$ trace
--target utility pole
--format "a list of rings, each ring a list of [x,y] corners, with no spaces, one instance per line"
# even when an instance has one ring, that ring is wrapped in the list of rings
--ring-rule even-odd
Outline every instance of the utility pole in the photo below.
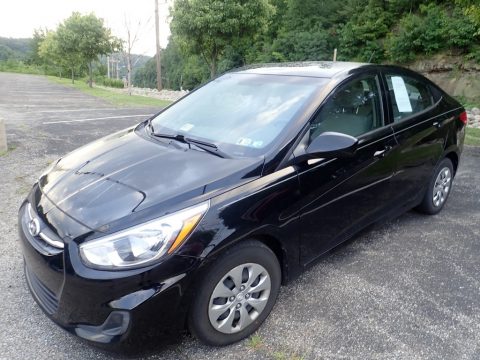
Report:
[[[155,17],[156,39],[156,62],[157,84],[157,89],[158,91],[162,90],[161,68],[160,42],[159,31],[160,31],[159,20],[159,11],[158,0],[154,0],[155,2]]]

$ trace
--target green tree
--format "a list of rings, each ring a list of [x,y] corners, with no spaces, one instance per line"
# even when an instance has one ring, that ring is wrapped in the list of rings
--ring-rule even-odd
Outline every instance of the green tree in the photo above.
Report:
[[[58,26],[56,33],[56,40],[58,43],[58,50],[70,67],[72,72],[72,82],[74,82],[74,77],[75,67],[79,61],[83,64],[87,65],[89,70],[89,85],[92,86],[93,72],[93,62],[101,55],[106,55],[121,49],[121,41],[111,35],[111,30],[105,27],[103,19],[97,18],[94,14],[82,15],[75,11],[71,16]]]
[[[328,60],[332,58],[334,48],[338,48],[338,60],[404,63],[416,60],[419,56],[428,56],[441,52],[460,56],[480,62],[480,4],[479,0],[320,0],[268,0],[270,13],[265,20],[260,21],[250,36],[242,36],[245,18],[254,19],[246,9],[235,10],[238,4],[258,4],[262,1],[234,0],[177,0],[172,15],[172,35],[167,49],[163,52],[165,81],[168,87],[189,89],[208,79],[208,73],[213,74],[255,62]]]
[[[277,61],[308,61],[331,60],[333,53],[333,46],[330,46],[329,32],[317,26],[316,26],[309,31],[305,30],[299,31],[282,31],[272,44],[272,60]]]
[[[39,28],[40,29],[35,29],[34,32],[29,55],[29,61],[31,64],[40,65],[42,64],[42,60],[39,54],[40,52],[40,48],[41,44],[45,39],[48,32],[48,30]]]
[[[11,59],[15,58],[15,54],[13,50],[7,46],[3,44],[0,44],[0,61],[5,61]]]
[[[78,57],[68,56],[64,56],[60,47],[58,40],[57,33],[53,31],[48,31],[42,41],[39,45],[38,52],[38,56],[41,61],[46,68],[54,68],[61,78],[64,69],[70,70],[72,75],[72,82],[74,82],[74,77],[75,73],[79,71],[80,66],[80,62]]]
[[[167,48],[161,51],[162,63],[162,80],[166,88],[175,90],[184,89],[192,89],[209,79],[209,69],[204,60],[198,55],[194,55],[184,56],[181,51],[178,44],[172,39],[170,39]],[[134,75],[133,82],[135,86],[143,87],[156,88],[156,65],[155,58],[152,58],[141,68],[136,71]],[[219,66],[220,68],[223,64],[223,59]]]
[[[427,5],[420,5],[419,12],[412,14],[408,14],[401,19],[395,33],[390,34],[386,44],[386,49],[390,59],[394,59],[398,62],[407,62],[415,60],[416,56],[420,55],[424,55],[428,56],[443,51],[455,52],[462,54],[468,53],[471,48],[478,42],[477,29],[471,19],[463,16],[462,12],[459,8],[450,9],[431,3]]]
[[[455,2],[460,6],[463,8],[465,15],[467,15],[472,21],[476,27],[477,29],[476,35],[480,35],[480,4],[478,0],[456,0]]]
[[[370,0],[366,5],[355,0],[349,2],[353,6],[347,10],[354,11],[349,20],[345,24],[340,31],[340,35],[339,58],[342,60],[372,62],[382,61],[384,59],[383,38],[387,35],[390,24],[390,14],[384,10],[384,6],[383,1],[375,0]]]
[[[210,76],[214,77],[217,72],[218,61],[228,45],[238,43],[247,38],[251,39],[264,30],[274,9],[267,0],[177,0],[174,4],[172,15],[171,29],[174,37],[187,53],[202,56],[210,69]]]
[[[65,67],[70,70],[72,83],[73,84],[75,80],[75,74],[79,67],[83,63],[83,59],[78,49],[79,34],[65,26],[65,24],[60,24],[57,31],[48,33],[45,39],[40,46],[40,55],[44,60],[46,64],[52,63],[60,67]]]

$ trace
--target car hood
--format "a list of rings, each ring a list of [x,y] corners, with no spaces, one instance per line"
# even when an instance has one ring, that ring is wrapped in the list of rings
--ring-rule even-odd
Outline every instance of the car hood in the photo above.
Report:
[[[111,135],[80,148],[57,161],[39,178],[39,185],[42,192],[55,206],[68,215],[93,230],[136,212],[155,206],[158,210],[160,216],[180,204],[187,204],[198,198],[205,198],[205,194],[214,194],[253,179],[260,176],[264,158],[224,159],[200,150],[176,145],[150,139],[145,135],[143,129],[136,131],[132,128]],[[42,209],[46,213],[53,209]]]

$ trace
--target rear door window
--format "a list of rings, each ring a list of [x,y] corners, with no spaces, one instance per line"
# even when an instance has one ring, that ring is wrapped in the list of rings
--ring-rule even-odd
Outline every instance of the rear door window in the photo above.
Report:
[[[392,74],[387,74],[386,77],[388,88],[388,93],[392,107],[394,122],[398,122],[415,114],[423,111],[434,105],[434,99],[429,87],[428,84],[416,79],[407,76]]]

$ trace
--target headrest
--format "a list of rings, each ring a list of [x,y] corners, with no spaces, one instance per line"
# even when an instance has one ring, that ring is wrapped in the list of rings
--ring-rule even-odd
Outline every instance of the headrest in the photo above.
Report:
[[[357,81],[336,95],[335,99],[335,103],[338,107],[347,108],[355,108],[361,106],[365,104],[365,95],[363,86],[361,82]]]

